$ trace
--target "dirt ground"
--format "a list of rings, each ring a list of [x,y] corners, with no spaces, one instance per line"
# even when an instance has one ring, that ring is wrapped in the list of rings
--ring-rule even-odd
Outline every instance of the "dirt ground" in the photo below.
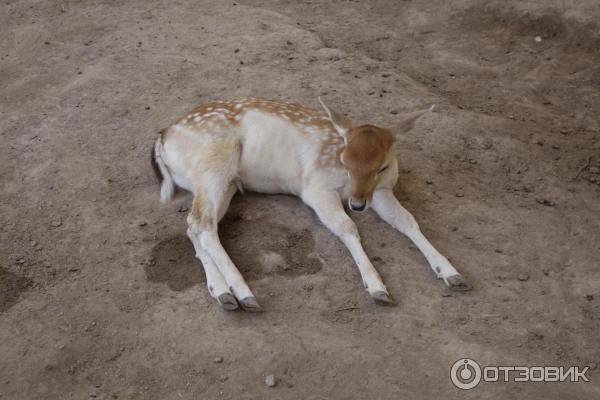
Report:
[[[600,399],[600,173],[600,4],[597,0],[455,1],[153,1],[3,1],[0,6],[0,207],[0,399],[8,399],[510,399]],[[355,215],[365,247],[398,304],[393,307],[376,306],[363,289],[349,253],[297,198],[251,194],[236,197],[220,229],[223,241],[265,310],[260,315],[223,311],[207,293],[203,271],[185,234],[185,216],[192,197],[181,193],[169,206],[159,204],[158,187],[149,165],[149,152],[158,130],[203,101],[242,95],[292,100],[316,107],[318,94],[355,120],[391,127],[401,114],[434,104],[438,107],[396,144],[402,174],[395,193],[418,220],[424,232],[467,278],[474,290],[463,294],[448,292],[410,242],[370,213]],[[456,389],[449,378],[452,363],[467,356],[484,365],[590,365],[589,383],[484,383],[469,392]],[[269,388],[263,381],[273,373],[278,385]]]

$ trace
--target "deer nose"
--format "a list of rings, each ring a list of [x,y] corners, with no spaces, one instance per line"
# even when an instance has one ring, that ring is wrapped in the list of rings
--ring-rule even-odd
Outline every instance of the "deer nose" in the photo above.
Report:
[[[360,212],[365,210],[367,204],[366,200],[358,200],[350,198],[349,201],[349,207],[352,211],[356,211]]]

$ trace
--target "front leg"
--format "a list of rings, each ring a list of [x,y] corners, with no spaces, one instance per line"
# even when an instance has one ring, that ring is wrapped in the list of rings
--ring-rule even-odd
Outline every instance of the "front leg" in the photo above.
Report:
[[[376,302],[384,304],[392,304],[393,301],[389,294],[378,273],[368,258],[361,244],[357,227],[344,210],[339,195],[336,191],[326,190],[312,190],[303,193],[302,198],[305,203],[314,209],[321,221],[335,234],[340,238],[349,250],[358,267],[362,277],[363,283],[371,296]]]
[[[426,258],[438,278],[443,280],[452,290],[463,291],[470,290],[469,286],[462,277],[444,256],[438,252],[422,233],[414,217],[399,202],[390,189],[381,189],[374,192],[372,204],[372,207],[381,218],[396,229],[410,238],[423,254]]]

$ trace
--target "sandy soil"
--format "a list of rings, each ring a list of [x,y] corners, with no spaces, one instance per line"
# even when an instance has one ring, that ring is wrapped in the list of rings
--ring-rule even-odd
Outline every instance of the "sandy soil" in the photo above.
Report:
[[[512,399],[600,399],[600,369],[589,370],[590,383],[566,384],[486,383],[467,393],[454,388],[448,378],[451,364],[466,355],[485,365],[592,365],[600,364],[600,174],[600,4],[596,0],[458,1],[168,1],[4,1],[0,6],[0,209],[0,399],[429,399],[433,398]],[[206,293],[203,272],[184,233],[189,194],[181,194],[170,206],[159,205],[158,188],[149,165],[149,151],[157,131],[200,102],[242,95],[288,99],[315,106],[318,94],[356,120],[391,126],[400,114],[435,103],[439,108],[397,143],[402,175],[395,193],[420,221],[423,231],[475,287],[466,294],[450,293],[433,275],[415,246],[369,213],[355,216],[366,248],[398,304],[391,308],[374,305],[364,290],[348,252],[300,201],[288,196],[237,195],[221,228],[224,242],[266,311],[259,315],[223,311]],[[263,379],[274,373],[277,385],[268,388]]]

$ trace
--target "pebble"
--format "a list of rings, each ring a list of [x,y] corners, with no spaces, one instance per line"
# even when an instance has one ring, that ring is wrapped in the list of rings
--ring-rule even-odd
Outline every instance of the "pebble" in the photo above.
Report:
[[[15,261],[15,263],[21,265],[25,263],[26,262],[25,257],[17,257]]]
[[[147,222],[143,221],[139,223],[138,226],[143,227],[147,225]]]
[[[557,204],[553,201],[548,199],[543,198],[545,199],[537,199],[536,201],[540,204],[550,207],[553,207]]]
[[[265,384],[270,387],[274,387],[276,386],[276,382],[275,377],[273,374],[270,374],[266,376],[265,380]]]
[[[51,226],[57,228],[55,227],[60,227],[62,224],[62,220],[59,218],[54,220],[50,222]]]
[[[521,281],[525,281],[529,280],[530,277],[528,273],[522,273],[518,275],[518,280]]]
[[[223,357],[219,357],[221,356],[214,358],[213,362],[218,364],[223,362],[224,358],[223,360]]]
[[[183,213],[188,211],[189,210],[188,207],[182,206],[178,209],[178,212]]]
[[[600,167],[593,166],[589,168],[589,172],[593,174],[600,174]]]

